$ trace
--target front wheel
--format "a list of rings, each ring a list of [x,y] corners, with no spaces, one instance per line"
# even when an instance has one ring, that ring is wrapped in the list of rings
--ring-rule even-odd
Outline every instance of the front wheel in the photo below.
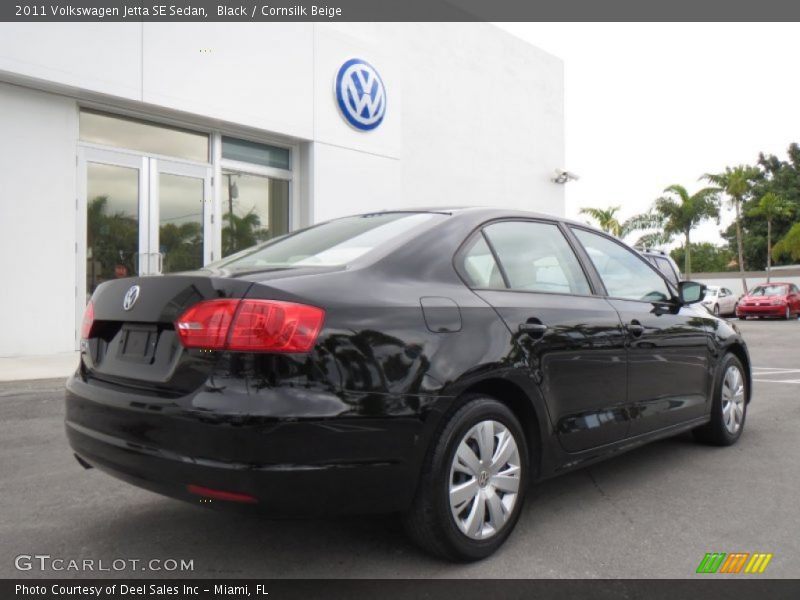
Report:
[[[721,362],[715,384],[711,409],[711,419],[707,424],[692,430],[698,440],[712,445],[725,446],[734,444],[740,437],[744,427],[747,407],[747,380],[745,371],[740,360],[734,355],[729,353],[724,356]]]
[[[791,319],[791,310],[789,305],[787,305],[785,310],[785,314],[784,317],[787,321]]]
[[[434,441],[425,462],[413,506],[403,519],[408,535],[421,547],[431,553],[450,560],[473,561],[487,557],[501,546],[513,530],[523,505],[528,479],[529,456],[525,437],[518,420],[507,406],[490,397],[470,395],[462,406],[449,417]]]
[[[714,305],[713,310],[713,312],[714,316],[719,317],[720,315],[720,309],[719,305]]]

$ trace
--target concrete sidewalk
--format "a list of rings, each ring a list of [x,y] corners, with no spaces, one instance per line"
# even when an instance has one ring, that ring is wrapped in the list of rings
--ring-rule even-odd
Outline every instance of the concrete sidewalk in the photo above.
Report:
[[[74,351],[65,353],[37,356],[11,357],[0,357],[0,381],[14,381],[62,378],[66,379],[77,367],[79,359],[79,352]]]

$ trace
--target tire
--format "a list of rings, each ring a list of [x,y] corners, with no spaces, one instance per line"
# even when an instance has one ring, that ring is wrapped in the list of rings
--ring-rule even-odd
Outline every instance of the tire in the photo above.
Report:
[[[784,318],[787,321],[791,319],[791,310],[789,306],[787,304]]]
[[[714,305],[713,310],[713,315],[719,317],[720,315],[720,309],[719,305]]]
[[[716,376],[711,409],[711,419],[707,424],[693,430],[696,439],[704,443],[719,446],[728,446],[734,444],[740,437],[744,428],[746,418],[748,390],[746,374],[741,362],[735,355],[728,353],[723,357]]]
[[[529,456],[524,433],[516,417],[507,406],[490,397],[482,395],[468,395],[463,398],[463,404],[445,420],[431,445],[422,470],[417,492],[411,509],[404,516],[404,524],[409,537],[425,551],[448,560],[465,562],[483,559],[497,550],[510,535],[519,517],[524,501],[529,478]],[[451,497],[454,491],[464,492],[456,497],[457,504],[451,507]],[[482,433],[487,435],[483,439],[491,442],[491,451],[488,444],[478,445]],[[501,458],[497,466],[487,466],[490,458]],[[512,442],[516,448],[509,451]],[[464,458],[457,457],[459,451]]]

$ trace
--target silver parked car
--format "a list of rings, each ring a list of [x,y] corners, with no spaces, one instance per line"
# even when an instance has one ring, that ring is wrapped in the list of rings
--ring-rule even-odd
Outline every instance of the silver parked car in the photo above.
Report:
[[[725,315],[730,315],[735,314],[737,299],[733,293],[729,288],[718,286],[707,286],[705,294],[702,303],[706,308],[716,316]]]

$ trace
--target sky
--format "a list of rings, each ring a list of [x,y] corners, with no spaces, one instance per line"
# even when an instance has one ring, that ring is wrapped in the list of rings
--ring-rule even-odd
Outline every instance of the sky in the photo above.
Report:
[[[800,140],[800,80],[797,64],[800,23],[745,24],[727,23],[507,23],[497,25],[564,61],[565,94],[566,169],[580,176],[580,180],[566,184],[566,216],[578,219],[578,208],[620,206],[622,218],[646,211],[669,184],[683,184],[691,194],[707,184],[698,180],[703,173],[723,171],[726,165],[754,164],[760,152],[785,158],[789,143]],[[721,226],[712,221],[697,228],[691,240],[723,243],[718,232],[733,220],[733,212],[725,209]]]

